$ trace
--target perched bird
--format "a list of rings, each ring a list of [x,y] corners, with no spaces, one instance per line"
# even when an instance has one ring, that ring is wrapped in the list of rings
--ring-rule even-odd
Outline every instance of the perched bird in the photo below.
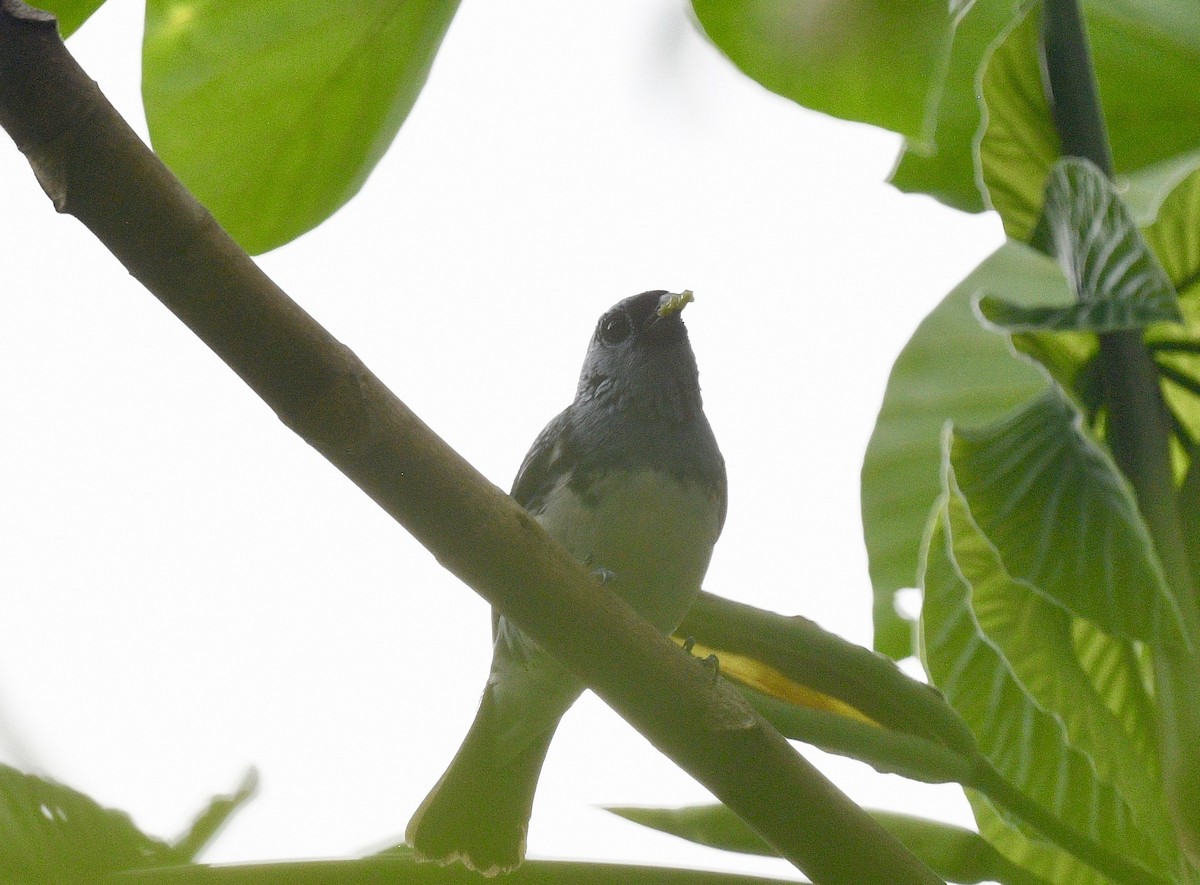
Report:
[[[702,407],[697,366],[680,313],[692,295],[650,291],[621,301],[600,318],[587,351],[574,401],[540,432],[517,474],[511,494],[552,536],[659,630],[668,632],[678,625],[697,595],[726,515],[727,486],[724,461]],[[446,863],[457,860],[488,876],[510,871],[522,862],[535,789],[545,755],[561,716],[583,692],[584,684],[500,613],[493,612],[494,650],[490,673],[475,720],[452,763],[413,816],[405,836],[419,858]]]

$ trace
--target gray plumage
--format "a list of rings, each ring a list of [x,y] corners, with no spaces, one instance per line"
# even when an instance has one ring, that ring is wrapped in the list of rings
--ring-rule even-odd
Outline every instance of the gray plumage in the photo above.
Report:
[[[695,598],[725,518],[727,490],[724,463],[702,407],[696,363],[680,313],[687,298],[656,290],[623,300],[601,317],[589,345],[574,401],[539,434],[516,475],[512,494],[559,543],[600,575],[644,617],[665,633],[675,628]],[[492,666],[475,721],[451,765],[414,815],[405,836],[419,857],[444,863],[458,860],[488,876],[510,871],[523,860],[527,825],[541,766],[558,721],[583,690],[584,684],[503,616],[493,613],[495,643]]]

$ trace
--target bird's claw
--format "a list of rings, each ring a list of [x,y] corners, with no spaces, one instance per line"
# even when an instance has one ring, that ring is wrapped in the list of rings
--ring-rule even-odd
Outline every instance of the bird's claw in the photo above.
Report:
[[[713,677],[713,684],[720,675],[720,666],[718,657],[715,653],[711,653],[700,661],[701,665],[711,670]],[[696,639],[692,636],[688,636],[682,640],[681,647],[685,652],[694,657],[693,651],[696,645]]]

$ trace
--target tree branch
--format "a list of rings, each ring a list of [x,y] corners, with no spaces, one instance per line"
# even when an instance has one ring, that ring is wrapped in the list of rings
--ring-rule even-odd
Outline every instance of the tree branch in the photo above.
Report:
[[[725,683],[658,634],[615,595],[601,587],[510,498],[477,473],[400,402],[365,366],[272,283],[133,133],[60,43],[52,19],[15,0],[0,0],[0,124],[11,134],[58,210],[80,219],[142,283],[228,364],[281,418],[425,545],[439,562],[512,618],[571,668],[661,750],[701,781],[784,856],[821,883],[937,883],[939,879],[804,760]]]

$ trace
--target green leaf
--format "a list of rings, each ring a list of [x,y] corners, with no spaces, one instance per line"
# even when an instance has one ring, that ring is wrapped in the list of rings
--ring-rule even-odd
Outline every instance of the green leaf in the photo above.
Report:
[[[1048,180],[1042,221],[1040,226],[1065,273],[1075,298],[1068,306],[1028,306],[985,295],[979,306],[987,319],[1011,331],[1060,330],[1102,332],[1142,328],[1157,322],[1181,320],[1175,289],[1138,230],[1130,214],[1103,173],[1087,160],[1068,158],[1057,162]]]
[[[992,633],[1007,641],[1032,633],[1021,625],[1032,609],[1043,616],[1052,610],[1039,602],[1042,598],[1005,573],[987,539],[976,528],[948,469],[947,494],[930,534],[924,574],[925,604],[922,617],[923,659],[932,680],[975,731],[983,752],[1006,780],[1080,833],[1163,871],[1174,846],[1169,826],[1162,834],[1156,817],[1144,808],[1133,808],[1109,778],[1103,777],[1087,747],[1075,745],[1059,717],[1036,702],[1007,656],[1008,650]],[[1069,854],[1026,833],[1016,819],[993,820],[980,816],[981,831],[1015,863],[1030,867],[1052,882],[1096,882],[1107,881]],[[1043,666],[1054,666],[1052,656],[1042,659]]]
[[[1196,284],[1200,277],[1200,153],[1193,153],[1129,175],[1121,189],[1123,200],[1139,223],[1150,225],[1142,232],[1142,240],[1153,253],[1150,260],[1158,260],[1172,285],[1186,293],[1200,291]],[[1185,386],[1182,379],[1200,379],[1200,352],[1187,330],[1200,328],[1200,298],[1173,299],[1185,319],[1184,328],[1161,326],[1148,329],[1148,342],[1165,375],[1164,395],[1180,427],[1193,439],[1200,437],[1200,398],[1195,394],[1196,384]],[[1014,346],[1039,362],[1084,405],[1091,420],[1102,406],[1102,379],[1099,374],[1097,336],[1091,332],[1047,332],[1031,331],[1014,334]],[[995,310],[1001,299],[982,298],[979,310],[998,322],[1010,323],[1013,329],[1036,327],[1036,323],[1021,324]],[[1074,305],[1071,295],[1059,292],[1059,304],[1037,306],[1052,315],[1056,307]],[[1178,472],[1187,467],[1183,450],[1175,451]],[[1153,314],[1138,307],[1137,321],[1154,319]]]
[[[209,802],[208,806],[199,813],[188,830],[175,841],[173,848],[176,855],[182,859],[192,861],[208,846],[233,815],[238,811],[257,793],[259,782],[257,771],[252,768],[244,776],[242,782],[233,794],[215,797]]]
[[[931,146],[908,142],[889,181],[901,191],[926,193],[952,207],[972,212],[983,212],[985,204],[976,175],[975,142],[981,123],[982,110],[978,97],[980,69],[991,45],[1011,24],[1021,4],[1015,0],[975,0],[959,21],[954,33],[948,69],[936,111],[936,123]]]
[[[0,882],[54,885],[72,881],[93,882],[100,876],[111,872],[179,862],[171,847],[138,831],[126,814],[103,808],[87,796],[60,784],[0,765]]]
[[[1034,4],[1015,24],[987,61],[981,83],[986,123],[979,145],[979,162],[989,205],[999,212],[1008,236],[1024,242],[1031,237],[1041,211],[1045,182],[1050,168],[1060,155],[1060,142],[1051,120],[1038,63],[1040,48],[1040,5]]]
[[[914,0],[899,5],[888,0],[693,0],[692,7],[707,36],[745,73],[770,90],[810,108],[847,119],[871,123],[900,133],[913,142],[926,143],[932,135],[932,114],[947,62],[955,17],[963,3]]]
[[[1146,229],[1155,224],[1164,205],[1175,191],[1185,184],[1200,167],[1200,149],[1173,157],[1154,165],[1146,167],[1121,178],[1118,190],[1123,201],[1134,218],[1135,222],[1144,235],[1149,235]],[[1155,251],[1161,261],[1165,261],[1166,256]]]
[[[1184,329],[1162,328],[1151,330],[1146,340],[1164,378],[1163,394],[1176,426],[1175,464],[1178,475],[1188,474],[1179,498],[1187,542],[1192,548],[1193,562],[1200,562],[1200,472],[1192,462],[1200,432],[1200,335],[1200,245],[1200,154],[1191,154],[1186,165],[1165,168],[1163,177],[1174,186],[1156,206],[1144,235],[1180,294],[1180,306],[1185,318]]]
[[[1058,699],[1047,699],[1047,703],[1056,709],[1065,710],[1064,721],[1069,729],[1106,727],[1107,718],[1103,711],[1093,709],[1092,698],[1096,699],[1115,720],[1128,740],[1118,759],[1112,759],[1119,777],[1124,778],[1127,764],[1132,767],[1146,784],[1159,785],[1156,711],[1147,690],[1142,658],[1133,644],[1115,639],[1091,622],[1074,618],[1070,625],[1070,642],[1079,674],[1090,688],[1073,683],[1062,689]],[[1067,697],[1083,699],[1083,703],[1068,704]],[[1089,741],[1098,747],[1103,742],[1093,735]]]
[[[1161,263],[1165,272],[1183,298],[1200,294],[1200,152],[1194,152],[1172,163],[1164,164],[1144,181],[1135,180],[1130,186],[1139,188],[1139,193],[1148,193],[1145,202],[1150,203],[1143,212],[1147,226],[1144,235],[1147,243]],[[1156,201],[1151,201],[1162,192],[1152,189],[1161,179],[1167,192]]]
[[[1009,242],[983,262],[927,316],[895,362],[861,471],[863,526],[875,596],[875,649],[897,659],[912,654],[912,626],[898,616],[892,602],[896,589],[917,586],[918,558],[929,513],[940,492],[941,429],[948,419],[963,427],[989,424],[1039,393],[1046,385],[1045,375],[1013,352],[1005,336],[981,326],[971,301],[981,289],[1003,294],[1013,301],[1032,303],[1069,300],[1064,278],[1054,262],[1029,247]]]
[[[1124,591],[1137,579],[1128,563],[1117,562],[1093,585],[1105,559],[1122,559],[1127,543],[1149,543],[1128,491],[1105,455],[1085,438],[1080,441],[1075,412],[1054,388],[995,433],[1009,444],[963,452],[963,440],[956,434],[950,442],[947,480],[955,564],[971,585],[971,610],[983,634],[1001,655],[1030,699],[1059,720],[1071,746],[1084,749],[1098,777],[1116,788],[1141,831],[1152,834],[1160,848],[1151,861],[1162,865],[1172,862],[1173,832],[1164,802],[1154,739],[1155,717],[1143,685],[1133,646],[1099,630],[1092,622],[1071,616],[1046,589],[1071,573],[1077,591],[1111,580]],[[1061,539],[1083,520],[1103,544],[1082,546],[1084,562],[1075,562],[1081,551]],[[998,516],[994,501],[1020,485],[1044,491],[1051,507],[1034,491]],[[1026,454],[1030,451],[1046,454],[1031,471]],[[1155,605],[1151,602],[1121,598],[1114,605]],[[1052,562],[1026,567],[1043,550]],[[1127,555],[1145,565],[1146,552],[1134,550]],[[1031,522],[1033,507],[1041,503],[1041,523]],[[1100,490],[1117,486],[1116,501]],[[1082,504],[1082,511],[1072,509],[1071,500]]]
[[[1013,864],[1054,885],[1113,885],[1112,881],[1056,846],[1040,839],[1013,825],[987,798],[972,790],[966,790],[981,836]]]
[[[971,518],[998,552],[1008,573],[1053,603],[1097,623],[1116,636],[1148,642],[1162,635],[1182,637],[1184,628],[1130,488],[1106,453],[1082,431],[1078,414],[1056,387],[1009,419],[983,430],[956,430],[950,451],[954,480],[969,504]]]
[[[1189,123],[1200,117],[1200,90],[1195,89],[1193,72],[1200,67],[1200,32],[1192,5],[1174,0],[1131,4],[1117,0],[1093,0],[1083,6],[1117,173],[1127,174],[1195,150],[1200,144],[1200,128]],[[979,164],[991,205],[999,211],[1009,236],[1027,241],[1040,215],[1045,179],[1061,152],[1042,87],[1039,46],[1039,6],[1035,5],[1020,23],[1012,29],[988,61],[982,83],[987,125],[979,146]]]
[[[1193,124],[1200,114],[1200,92],[1196,91],[1193,73],[1200,64],[1200,19],[1191,0],[1160,0],[1132,3],[1127,0],[1091,0],[1085,4],[1086,21],[1117,173],[1130,173],[1200,147],[1200,128]]]
[[[970,304],[977,292],[988,291],[987,310],[999,300],[1029,309],[1072,305],[1074,298],[1060,269],[1034,250],[1009,242],[965,279],[923,322],[895,363],[863,467],[863,519],[875,597],[876,648],[896,658],[910,653],[910,627],[896,615],[892,600],[895,589],[913,585],[922,530],[938,489],[939,429],[948,418],[963,426],[988,424],[1041,390],[1043,382],[1035,370],[1013,355],[998,329],[981,329]],[[1200,289],[1200,157],[1195,154],[1129,176],[1125,190],[1137,218],[1150,224],[1143,237],[1183,296],[1180,302],[1187,329],[1200,328],[1200,298],[1186,297]],[[1096,405],[1093,363],[1097,340],[1092,333],[1018,333],[1014,343],[1091,408]],[[1200,379],[1200,349],[1170,349],[1186,337],[1167,327],[1150,329],[1157,360],[1180,375]],[[1193,439],[1200,439],[1200,397],[1170,380],[1163,386],[1167,402]]]
[[[29,4],[54,14],[58,21],[59,33],[64,40],[70,36],[96,11],[103,5],[104,0],[37,0],[37,2]]]
[[[1037,885],[1043,881],[1012,864],[976,833],[960,827],[906,815],[868,809],[873,817],[937,874],[948,881],[958,883],[999,882],[1005,885]],[[777,856],[776,852],[724,805],[713,804],[701,806],[665,808],[607,807],[608,811],[633,822],[700,844],[729,851],[767,856]]]
[[[410,0],[400,3],[355,0],[334,4],[312,0],[261,0],[251,3],[223,0],[199,4],[186,0],[148,0],[143,63],[143,94],[153,146],[162,158],[243,247],[254,254],[279,246],[316,226],[357,193],[390,144],[420,92],[442,38],[457,7],[455,0]]]

